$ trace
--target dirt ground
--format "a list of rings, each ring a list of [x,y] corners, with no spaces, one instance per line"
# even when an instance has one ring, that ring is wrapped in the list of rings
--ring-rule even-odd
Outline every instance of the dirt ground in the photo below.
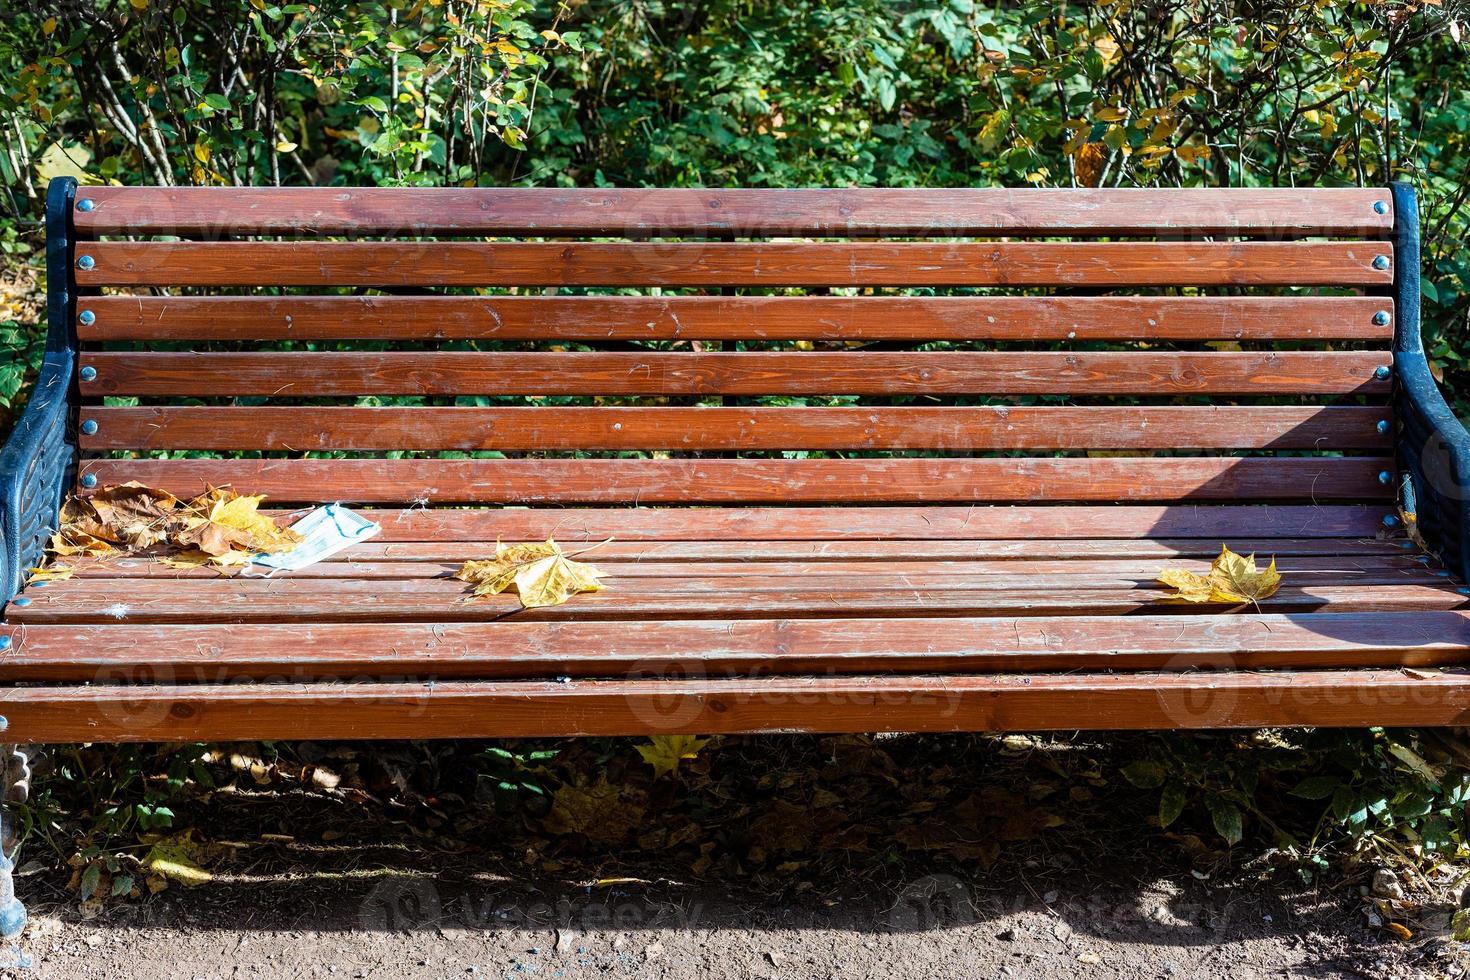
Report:
[[[924,978],[1463,977],[1470,967],[1466,946],[1447,939],[1458,868],[1391,872],[1392,922],[1382,916],[1383,867],[1351,863],[1310,885],[1259,843],[1216,851],[1203,833],[1163,834],[1145,820],[1157,799],[1102,777],[1096,754],[1043,765],[941,740],[891,747],[812,741],[735,740],[705,752],[679,780],[650,780],[617,743],[562,756],[570,772],[601,766],[595,786],[624,786],[601,801],[591,823],[570,829],[559,793],[541,810],[500,807],[450,792],[456,779],[424,775],[426,751],[401,747],[385,769],[404,790],[391,799],[362,761],[313,753],[261,767],[246,755],[232,756],[240,779],[178,806],[178,823],[210,842],[209,882],[102,903],[77,901],[75,864],[34,838],[16,883],[32,914],[21,940],[0,948],[3,976],[167,980],[226,977],[336,978],[821,977]],[[1045,820],[1016,819],[1045,777],[1038,772],[1094,773],[1092,797],[1072,785],[1068,807],[1049,804]],[[319,788],[327,765],[369,799]],[[432,758],[432,767],[459,772],[468,765],[464,752]],[[936,786],[962,800],[939,808],[914,800],[937,795]],[[1005,815],[975,809],[974,798],[1015,809]],[[918,773],[915,756],[946,758]],[[823,786],[845,790],[835,801],[822,798]],[[791,799],[814,801],[820,810],[795,808]]]

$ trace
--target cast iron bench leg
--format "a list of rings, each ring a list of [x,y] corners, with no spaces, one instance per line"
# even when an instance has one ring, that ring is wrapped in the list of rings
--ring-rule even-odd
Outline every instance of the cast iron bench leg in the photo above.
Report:
[[[7,803],[23,802],[28,798],[30,772],[29,757],[19,746],[0,746],[0,758],[3,762],[3,774],[0,778],[0,938],[13,938],[20,934],[26,924],[26,911],[14,891],[12,851],[16,837],[9,816]]]

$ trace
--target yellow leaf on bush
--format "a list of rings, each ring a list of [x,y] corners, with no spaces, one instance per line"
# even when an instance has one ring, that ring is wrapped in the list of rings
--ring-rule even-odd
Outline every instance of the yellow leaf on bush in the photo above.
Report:
[[[678,735],[664,736],[650,736],[650,744],[635,746],[642,759],[653,767],[655,778],[676,772],[681,761],[696,758],[697,754],[710,740],[688,735]]]
[[[552,538],[543,543],[497,544],[496,558],[488,560],[466,561],[454,577],[473,585],[472,594],[478,596],[497,594],[514,585],[524,608],[560,605],[577,593],[602,590],[603,586],[598,580],[604,573],[592,565],[572,560]]]
[[[1257,568],[1254,555],[1241,557],[1222,544],[1221,554],[1214,561],[1208,574],[1202,575],[1181,569],[1165,569],[1158,577],[1158,581],[1175,589],[1175,593],[1167,596],[1167,600],[1200,603],[1227,603],[1232,604],[1253,603],[1271,596],[1278,590],[1281,580],[1273,558],[1268,568],[1262,571]]]

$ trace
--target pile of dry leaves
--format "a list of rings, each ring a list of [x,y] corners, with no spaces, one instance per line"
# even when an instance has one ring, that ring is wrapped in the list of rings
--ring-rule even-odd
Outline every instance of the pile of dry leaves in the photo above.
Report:
[[[228,488],[213,488],[189,500],[182,500],[167,492],[134,482],[102,489],[88,497],[72,497],[62,506],[59,529],[49,542],[47,551],[56,558],[82,557],[107,558],[122,555],[152,555],[176,568],[242,566],[260,553],[289,551],[302,539],[299,534],[278,524],[258,509],[265,497],[241,495]],[[73,569],[55,564],[31,570],[32,581],[70,578]]]

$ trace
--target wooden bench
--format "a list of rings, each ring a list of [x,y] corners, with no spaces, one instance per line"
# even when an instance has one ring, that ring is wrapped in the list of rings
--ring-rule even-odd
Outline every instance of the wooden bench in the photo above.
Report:
[[[36,393],[4,452],[0,707],[11,743],[820,732],[1462,724],[1470,702],[1469,652],[1465,531],[1470,441],[1437,392],[1419,341],[1418,216],[1410,188],[1290,190],[534,190],[81,188],[59,179],[48,194],[49,344]],[[340,500],[373,509],[383,535],[328,563],[273,580],[230,578],[133,559],[88,568],[73,580],[20,589],[66,494],[134,480],[186,495],[223,483],[289,507]],[[505,542],[552,536],[606,569],[608,591],[524,612],[513,595],[468,603],[451,572]],[[1153,578],[1167,565],[1203,569],[1222,545],[1277,558],[1286,583],[1257,609],[1168,605]],[[1406,537],[1400,501],[1435,559]],[[22,913],[4,890],[7,930]]]

